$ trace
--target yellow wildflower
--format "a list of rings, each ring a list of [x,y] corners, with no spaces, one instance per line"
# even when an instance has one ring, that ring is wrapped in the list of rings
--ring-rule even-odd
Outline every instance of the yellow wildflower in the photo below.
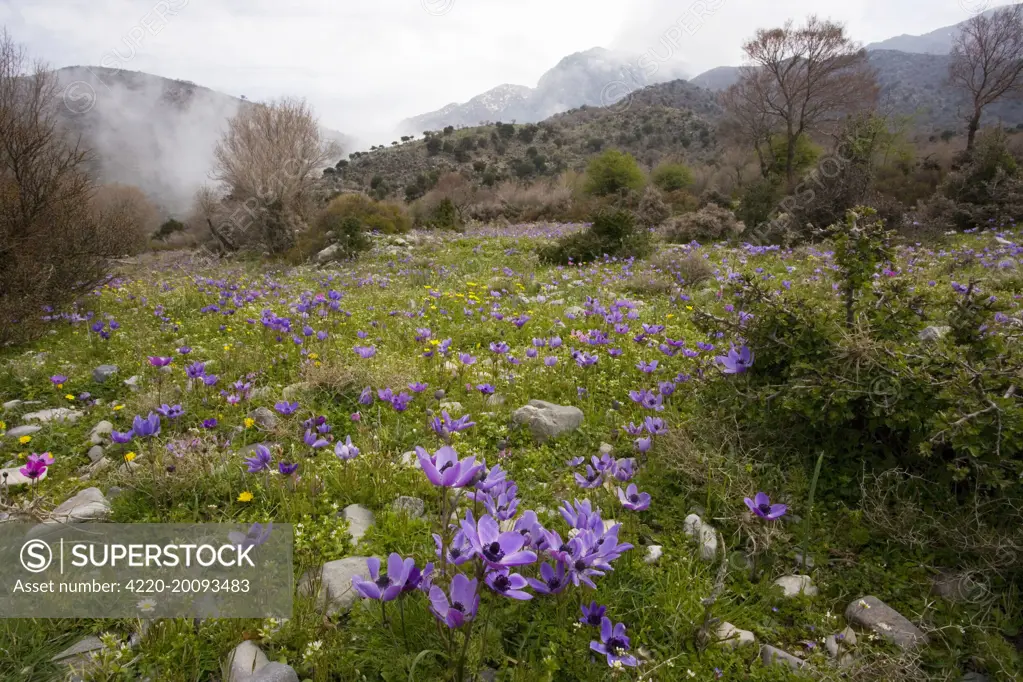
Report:
[[[125,406],[122,404],[117,404],[119,405],[115,405],[113,408],[114,411],[118,411],[124,409]]]
[[[253,500],[253,494],[248,491],[243,491],[238,495],[237,501],[246,503]]]
[[[315,353],[311,353],[308,355],[309,359],[315,360],[319,357],[317,353],[313,352]]]
[[[71,401],[75,400],[75,396],[71,394],[68,394],[64,396],[67,400]]]
[[[247,418],[244,420],[244,424],[245,428],[250,428],[255,424],[255,420],[252,418]]]
[[[126,462],[132,462],[137,456],[135,452],[134,451],[130,451],[124,455],[124,458]]]
[[[22,436],[18,439],[20,444],[25,444],[29,443],[32,439],[30,435],[26,435]]]

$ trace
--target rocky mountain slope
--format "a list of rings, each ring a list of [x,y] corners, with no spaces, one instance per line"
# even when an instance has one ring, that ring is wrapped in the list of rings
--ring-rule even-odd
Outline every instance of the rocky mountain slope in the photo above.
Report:
[[[655,82],[661,82],[678,76],[667,68],[658,69],[655,80],[648,80],[637,66],[637,56],[598,47],[567,56],[542,76],[534,88],[518,85],[502,85],[475,97],[463,104],[453,103],[441,109],[404,120],[400,125],[401,132],[419,134],[428,130],[439,130],[447,126],[475,126],[485,123],[502,121],[524,123],[537,122],[579,106],[599,106],[607,103],[619,91],[611,92],[615,84],[627,84],[630,89],[638,89]]]
[[[911,53],[941,55],[947,55],[951,50],[955,40],[966,21],[937,29],[922,35],[909,35],[905,34],[870,44],[865,46],[868,51],[883,50],[892,50]],[[988,9],[984,14],[989,15],[1005,6]],[[979,8],[979,3],[973,3]]]
[[[712,92],[679,80],[640,89],[614,107],[584,106],[548,118],[537,124],[502,123],[459,129],[446,134],[437,132],[429,138],[355,154],[341,165],[334,179],[337,188],[367,190],[380,197],[415,198],[426,179],[451,170],[464,172],[485,185],[513,178],[529,180],[557,174],[565,170],[583,170],[589,159],[611,146],[633,154],[648,169],[663,160],[705,159],[715,151],[714,121],[722,114]]]
[[[103,182],[119,182],[138,186],[168,215],[181,215],[189,208],[196,189],[208,180],[214,146],[229,120],[241,108],[252,103],[189,82],[169,79],[147,73],[88,66],[73,66],[57,70],[63,105],[60,109],[68,125],[95,149],[99,173]],[[324,129],[324,133],[348,150],[352,142],[339,132]]]

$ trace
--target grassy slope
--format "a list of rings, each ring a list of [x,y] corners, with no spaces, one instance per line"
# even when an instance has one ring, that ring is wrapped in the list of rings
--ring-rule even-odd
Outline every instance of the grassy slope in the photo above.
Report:
[[[376,511],[377,522],[357,552],[382,556],[395,550],[423,562],[434,558],[430,522],[437,516],[437,495],[418,469],[399,466],[400,454],[419,444],[433,451],[441,444],[428,428],[426,410],[437,408],[432,392],[443,387],[478,423],[455,442],[457,450],[496,462],[500,444],[507,447],[501,463],[519,484],[520,508],[541,510],[541,523],[565,533],[556,509],[560,499],[589,498],[624,525],[622,541],[663,545],[665,554],[654,566],[642,563],[643,547],[626,554],[593,593],[572,589],[561,598],[505,603],[489,623],[488,660],[506,680],[612,680],[603,660],[592,661],[587,646],[594,632],[574,624],[580,599],[596,599],[629,628],[633,645],[651,656],[643,669],[657,680],[786,680],[794,674],[761,665],[754,651],[701,650],[695,639],[718,568],[702,562],[682,531],[682,518],[699,505],[733,547],[754,528],[741,498],[763,489],[804,516],[808,471],[764,465],[763,454],[738,447],[724,454],[700,444],[721,425],[699,423],[695,384],[682,384],[662,414],[673,433],[658,438],[635,482],[654,497],[649,512],[624,512],[608,490],[578,489],[565,460],[596,453],[601,441],[611,442],[618,456],[629,456],[632,440],[615,429],[649,414],[628,399],[628,392],[697,368],[715,353],[669,358],[631,339],[641,323],[665,324],[667,337],[703,341],[688,320],[694,306],[725,314],[714,281],[677,302],[662,293],[668,275],[642,264],[604,264],[569,270],[540,269],[528,252],[529,237],[452,236],[417,247],[411,260],[370,256],[353,269],[268,271],[254,265],[199,272],[171,267],[128,271],[123,282],[88,300],[81,311],[114,316],[122,326],[108,343],[90,339],[86,324],[60,323],[34,347],[5,352],[6,367],[0,374],[0,397],[68,404],[62,394],[89,391],[105,401],[77,424],[45,428],[24,450],[53,452],[57,461],[39,491],[47,508],[88,485],[124,487],[114,506],[115,521],[267,521],[303,524],[296,542],[296,571],[354,553],[335,511],[354,502]],[[995,615],[980,607],[953,607],[929,598],[929,556],[897,547],[866,531],[855,509],[819,495],[811,547],[820,596],[791,601],[772,595],[769,580],[753,583],[734,565],[713,613],[768,643],[800,654],[827,671],[821,640],[841,628],[845,604],[865,593],[878,595],[915,621],[964,626],[939,631],[926,658],[931,679],[950,679],[975,656],[995,671],[1013,659],[992,629]],[[311,680],[441,679],[444,666],[437,652],[444,649],[423,599],[413,595],[407,609],[410,654],[396,629],[380,628],[379,608],[358,604],[349,617],[327,623],[300,599],[293,619],[260,644],[272,659],[286,660]],[[144,465],[132,476],[107,471],[88,483],[79,479],[90,427],[107,418],[120,430],[157,401],[145,355],[172,355],[184,342],[193,348],[187,360],[212,360],[223,386],[247,375],[266,394],[233,408],[215,394],[179,393],[186,359],[178,356],[161,393],[183,403],[187,413],[138,452],[176,464],[174,474]],[[160,680],[204,680],[219,676],[219,663],[243,636],[260,630],[259,621],[207,620],[197,627],[183,621],[162,621],[151,630],[132,669]],[[0,679],[45,680],[55,671],[48,658],[86,632],[128,631],[131,622],[93,621],[3,621],[0,625]],[[733,269],[753,271],[817,291],[823,301],[832,301],[826,254],[755,252],[712,246],[704,249],[722,282]],[[308,324],[329,332],[328,340],[278,344],[256,321],[265,307],[285,316],[304,292],[324,292],[342,290],[341,313],[312,317]],[[540,447],[508,425],[509,412],[532,397],[580,406],[587,417],[581,430]],[[301,461],[299,484],[247,475],[236,449],[261,440],[280,444],[288,460]],[[363,454],[344,465],[326,451],[309,458],[299,422],[310,414],[326,414],[338,438],[349,433]],[[315,382],[298,415],[283,419],[273,434],[242,426],[244,418],[256,405],[272,406],[285,386],[303,379]],[[567,319],[564,308],[582,304],[589,295],[608,305],[620,297],[640,301],[631,332],[617,337],[600,318]],[[362,386],[398,388],[415,379],[431,385],[403,414],[384,407],[362,408],[362,422],[349,419]],[[430,327],[434,339],[453,338],[452,351],[479,355],[478,372],[453,378],[412,339],[419,327]],[[798,523],[780,522],[773,542],[780,561],[768,567],[769,578],[791,571],[801,536]],[[513,384],[482,364],[490,341],[504,339],[522,361]],[[231,317],[198,310],[220,300],[219,288],[199,275],[235,284],[254,298]],[[118,382],[93,385],[90,370],[101,363],[118,364],[122,376],[146,375],[150,390],[133,394]],[[917,278],[945,283],[966,277],[960,270],[949,275],[948,258],[917,256]],[[533,337],[562,336],[554,369],[524,357]],[[387,511],[392,500],[403,493],[427,500],[428,520],[409,520]],[[625,354],[614,360],[603,347],[585,348],[572,333],[605,328]],[[493,381],[507,401],[503,407],[488,406],[478,392],[465,390],[465,380]],[[199,435],[206,448],[171,461],[164,444]],[[573,346],[596,352],[601,360],[588,370],[576,366],[567,353]],[[913,667],[896,662],[873,679],[908,679]],[[464,315],[464,306],[503,312],[503,320]],[[637,362],[658,358],[662,365],[652,378],[635,369]],[[372,360],[358,360],[351,348],[372,343],[379,350]],[[219,446],[197,426],[217,415]],[[863,636],[858,651],[870,658],[885,648]],[[303,663],[303,653],[313,640],[324,643],[318,657]],[[5,458],[18,458],[23,447],[1,440]],[[47,378],[59,372],[71,377],[57,392]],[[521,312],[532,318],[519,330],[507,320]],[[244,489],[256,496],[250,504],[235,501]],[[990,245],[989,237],[967,237],[971,245]]]

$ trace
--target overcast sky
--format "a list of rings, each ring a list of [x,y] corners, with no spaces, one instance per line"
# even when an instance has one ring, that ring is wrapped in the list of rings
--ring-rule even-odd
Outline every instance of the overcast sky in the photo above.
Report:
[[[685,63],[691,76],[715,66],[741,63],[740,43],[758,28],[774,26],[812,12],[846,23],[852,36],[865,44],[904,33],[919,34],[966,19],[984,0],[673,0],[243,0],[0,0],[0,22],[35,55],[55,66],[103,64],[191,81],[229,94],[261,99],[286,95],[305,96],[315,108],[325,126],[360,135],[389,129],[401,119],[469,98],[503,82],[534,86],[541,75],[567,54],[599,46],[641,53],[651,50]],[[676,36],[676,49],[665,36]]]

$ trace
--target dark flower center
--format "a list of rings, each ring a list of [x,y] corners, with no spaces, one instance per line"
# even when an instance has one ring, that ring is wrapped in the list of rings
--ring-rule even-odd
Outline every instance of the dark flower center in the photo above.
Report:
[[[759,510],[763,513],[766,514],[770,513],[770,505],[766,503],[758,505]]]
[[[587,624],[594,626],[599,626],[602,620],[602,616],[596,613],[592,613],[587,616]]]
[[[564,543],[560,546],[559,551],[562,552],[566,552],[566,553],[571,551],[571,549],[568,544],[569,543]]]
[[[441,473],[445,472],[447,469],[453,466],[453,462],[449,461],[447,461],[440,467],[438,471]]]
[[[576,571],[581,572],[586,569],[587,565],[581,558],[575,562],[574,566]]]
[[[456,601],[452,603],[451,608],[456,610],[462,613],[465,613],[465,608],[462,603]]]
[[[637,494],[633,494],[629,496],[630,503],[631,502],[635,504],[639,502],[639,495]]]
[[[495,541],[483,548],[484,557],[489,561],[496,562],[500,561],[505,555],[499,543]]]
[[[456,547],[449,547],[449,553],[450,557],[454,559],[461,557],[461,552],[460,548]]]
[[[624,640],[612,636],[606,644],[607,649],[615,655],[622,655],[628,650]]]
[[[561,586],[562,582],[560,578],[556,574],[547,580],[547,586],[552,589],[555,589]]]
[[[510,587],[510,581],[508,577],[504,575],[498,575],[493,581],[493,586],[497,591],[502,592],[507,591]]]
[[[379,588],[384,589],[390,586],[390,580],[386,573],[382,573],[375,582],[375,583]]]

